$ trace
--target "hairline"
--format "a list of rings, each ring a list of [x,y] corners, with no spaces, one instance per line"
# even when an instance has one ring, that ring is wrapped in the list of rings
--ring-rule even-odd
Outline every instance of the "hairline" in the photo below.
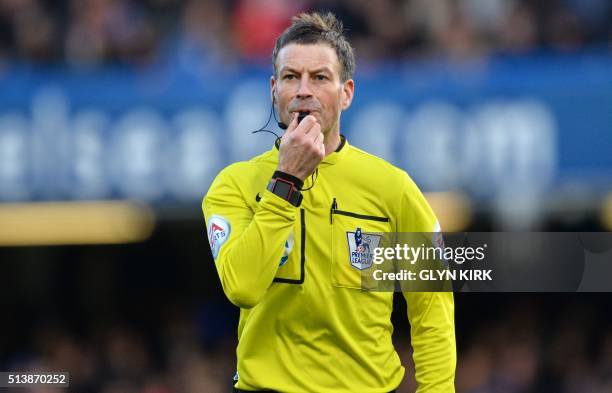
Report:
[[[332,44],[325,40],[322,39],[315,42],[309,43],[302,43],[293,41],[286,44],[279,48],[278,52],[276,53],[276,57],[273,61],[274,78],[278,79],[281,68],[277,67],[277,62],[281,51],[288,46],[293,45],[300,45],[304,46],[313,45],[325,45],[331,49],[335,55],[335,67],[336,65],[340,81],[343,83],[351,79],[351,77],[347,77],[345,81],[342,74],[344,74],[343,69],[344,68],[336,50]]]

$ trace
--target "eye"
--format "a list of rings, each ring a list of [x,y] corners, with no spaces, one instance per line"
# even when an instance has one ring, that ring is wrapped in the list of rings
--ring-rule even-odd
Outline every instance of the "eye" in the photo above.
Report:
[[[328,77],[326,75],[320,74],[318,74],[315,76],[316,80],[322,81],[323,80],[328,80]]]
[[[293,74],[288,74],[284,75],[282,79],[285,80],[290,80],[295,79],[295,75]]]

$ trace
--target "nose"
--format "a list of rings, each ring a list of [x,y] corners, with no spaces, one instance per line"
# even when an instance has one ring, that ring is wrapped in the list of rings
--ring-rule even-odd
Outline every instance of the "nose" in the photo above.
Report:
[[[300,80],[300,82],[296,96],[301,99],[310,98],[312,97],[312,92],[309,85],[309,80],[308,78],[305,74]]]

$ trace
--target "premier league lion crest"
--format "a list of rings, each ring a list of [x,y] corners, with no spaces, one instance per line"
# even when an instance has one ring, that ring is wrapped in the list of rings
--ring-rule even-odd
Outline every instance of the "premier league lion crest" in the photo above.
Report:
[[[371,267],[373,259],[373,250],[378,247],[381,239],[381,235],[369,233],[364,233],[359,227],[353,232],[347,232],[347,239],[349,251],[349,260],[352,266],[360,270],[363,270]]]

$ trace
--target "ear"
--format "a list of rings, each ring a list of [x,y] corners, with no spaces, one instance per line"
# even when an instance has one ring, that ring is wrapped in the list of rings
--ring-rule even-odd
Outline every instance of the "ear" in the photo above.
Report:
[[[276,81],[274,76],[273,74],[270,78],[270,92],[271,98],[273,105],[276,105],[276,100],[277,102],[276,95]]]
[[[354,81],[353,79],[349,79],[345,82],[344,82],[342,87],[341,106],[342,110],[345,110],[349,108],[352,102],[352,101],[354,94]]]

